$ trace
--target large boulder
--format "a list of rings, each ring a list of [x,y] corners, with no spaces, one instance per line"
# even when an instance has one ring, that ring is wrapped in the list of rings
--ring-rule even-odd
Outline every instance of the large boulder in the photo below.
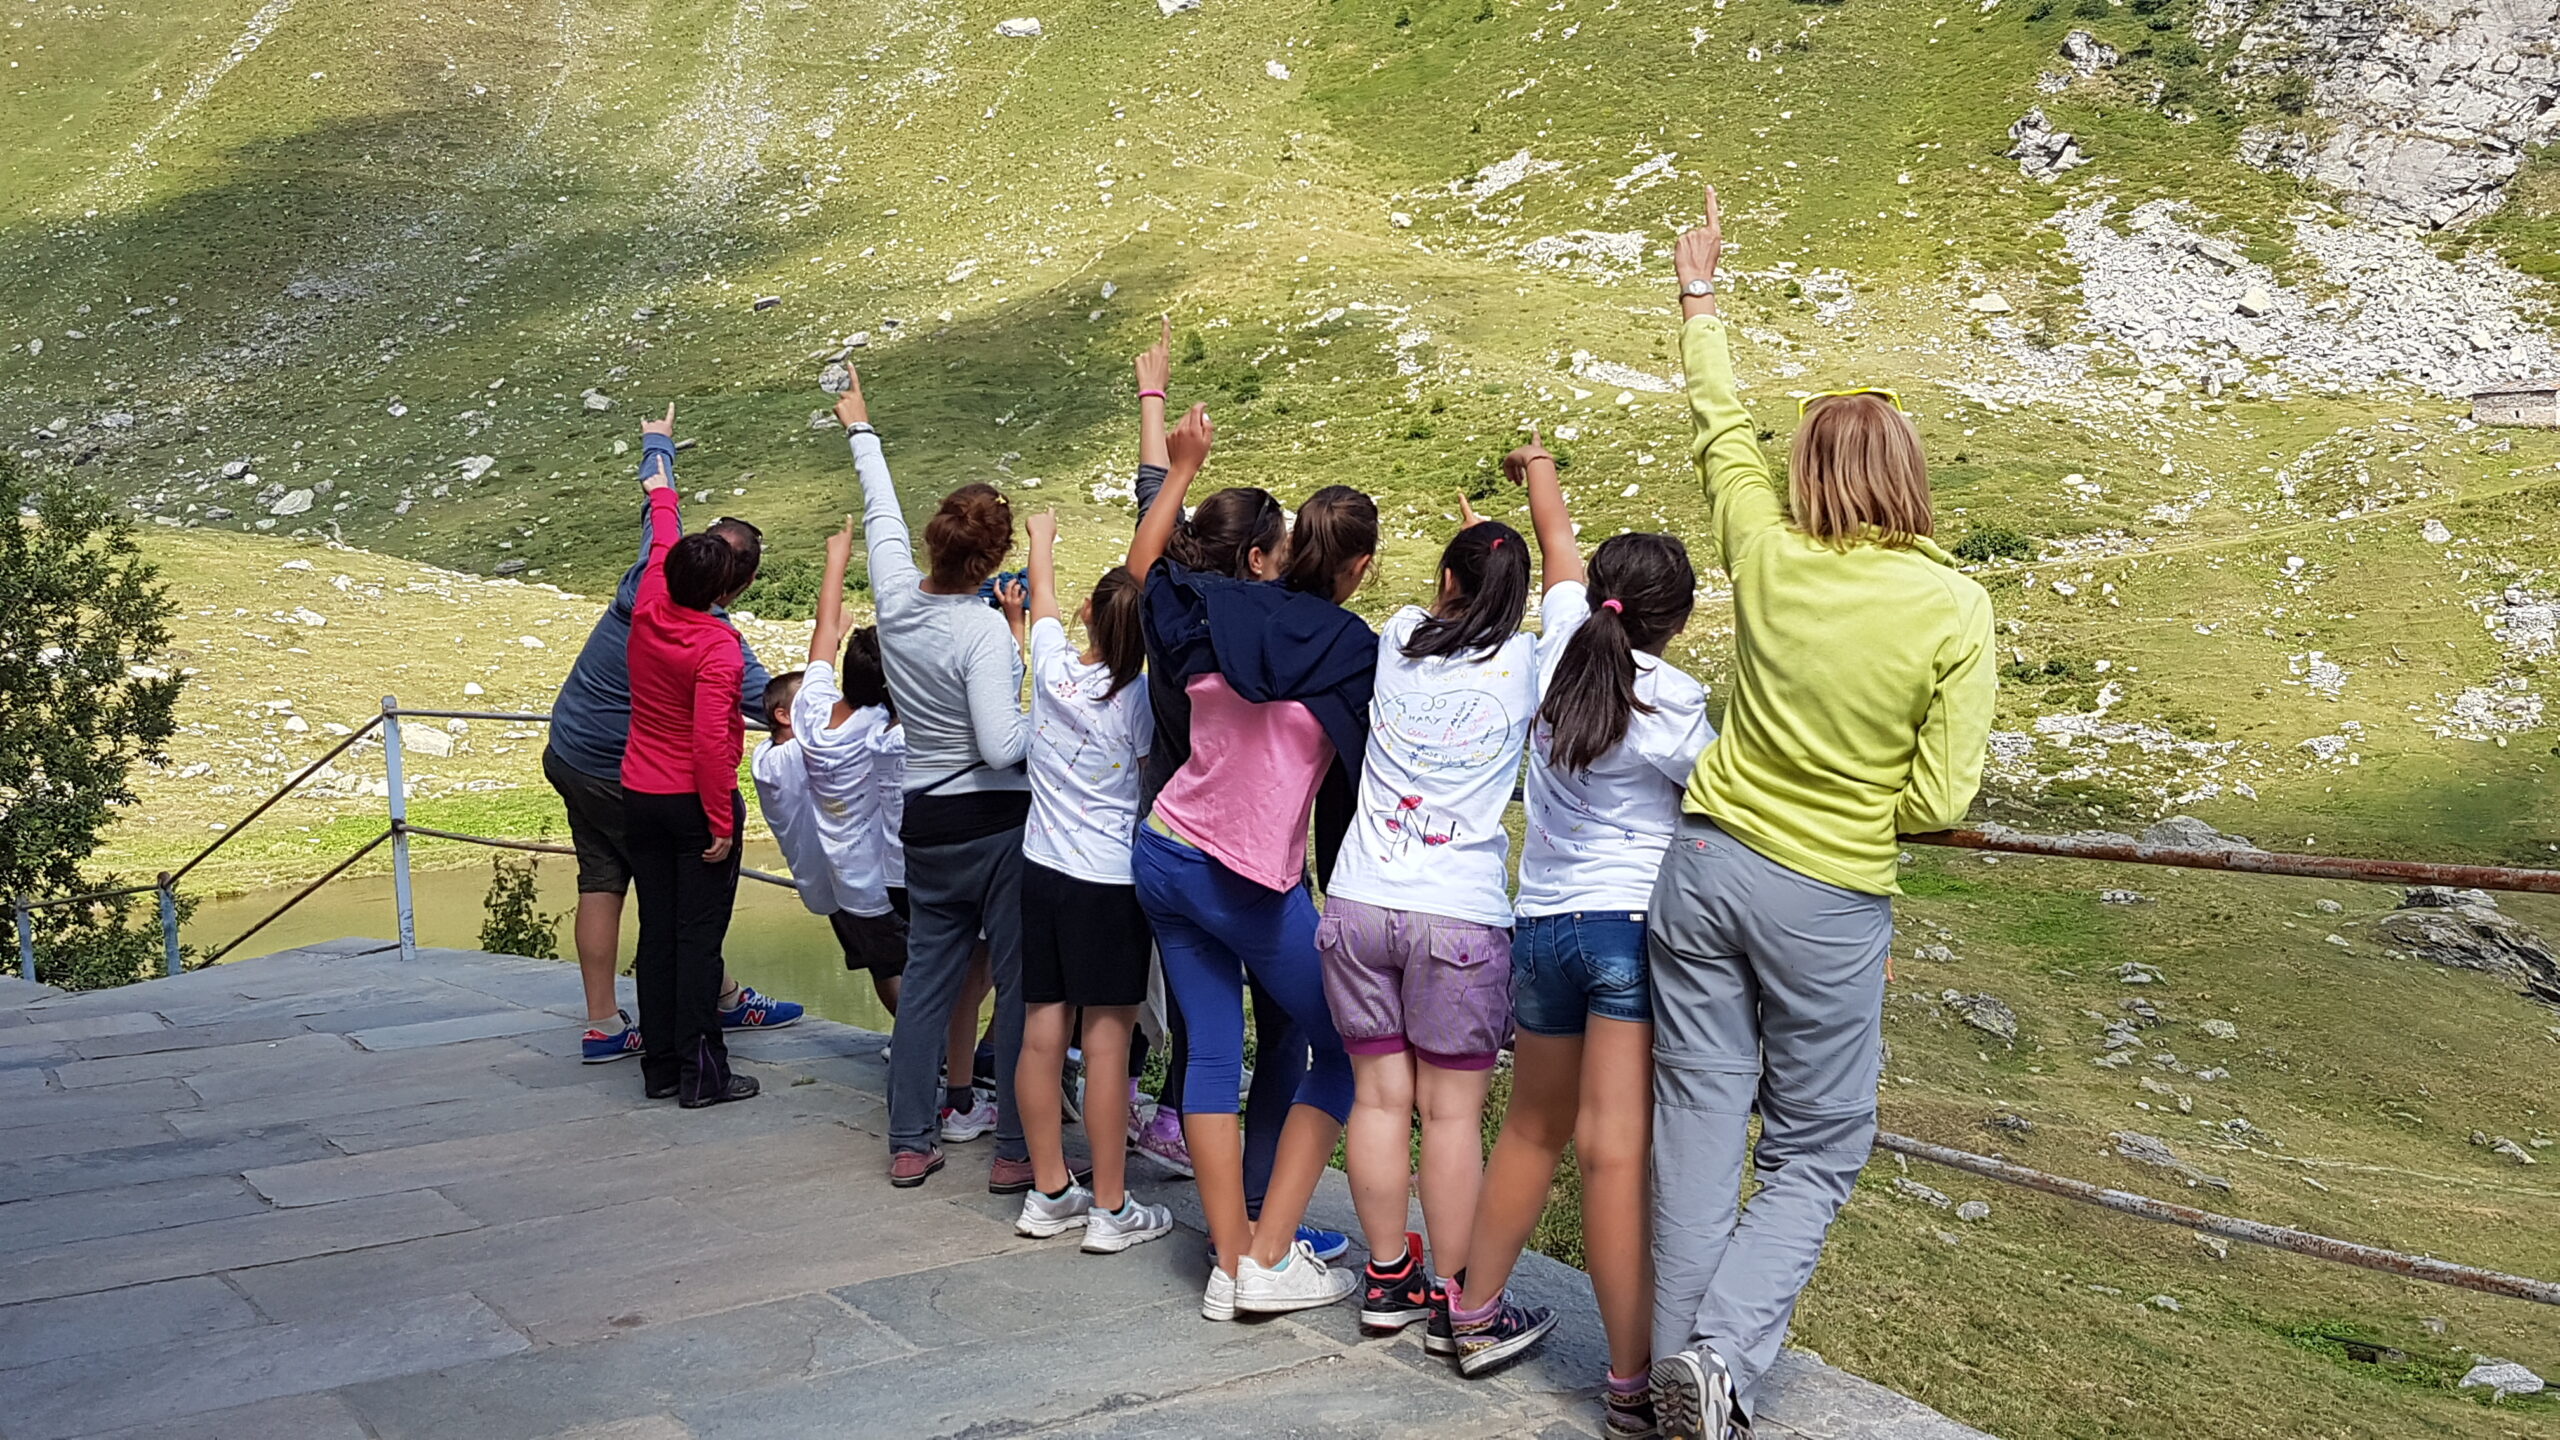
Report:
[[[2031,108],[2008,129],[2014,144],[2006,154],[2019,162],[2022,174],[2040,183],[2049,183],[2067,171],[2088,163],[2070,132],[2054,130],[2040,106]]]
[[[2515,984],[2524,995],[2548,1004],[2560,1005],[2560,960],[2540,935],[2500,911],[2494,899],[2482,891],[2422,885],[2408,891],[2400,907],[2382,917],[2374,927],[2387,943],[2416,957],[2443,966],[2483,972]]]

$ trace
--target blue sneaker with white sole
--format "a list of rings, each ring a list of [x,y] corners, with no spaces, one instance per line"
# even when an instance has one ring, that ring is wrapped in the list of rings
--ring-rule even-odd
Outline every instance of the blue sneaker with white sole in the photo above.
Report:
[[[642,1051],[642,1039],[638,1028],[627,1012],[617,1011],[618,1030],[609,1031],[601,1026],[591,1026],[584,1032],[581,1042],[581,1063],[593,1064],[605,1063],[636,1055]]]
[[[761,994],[749,986],[740,985],[738,1004],[719,1013],[722,1029],[776,1029],[795,1023],[804,1014],[804,1007],[796,1003],[776,1000]]]
[[[1347,1252],[1350,1246],[1349,1237],[1342,1233],[1302,1224],[1297,1228],[1296,1241],[1310,1247],[1316,1259],[1328,1263],[1338,1259]],[[1216,1266],[1215,1242],[1211,1240],[1206,1247],[1212,1269]]]

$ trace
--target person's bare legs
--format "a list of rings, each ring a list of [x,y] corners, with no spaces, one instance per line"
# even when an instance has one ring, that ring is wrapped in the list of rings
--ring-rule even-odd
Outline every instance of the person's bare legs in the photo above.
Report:
[[[1274,1266],[1290,1252],[1314,1189],[1329,1164],[1343,1125],[1322,1109],[1311,1105],[1293,1105],[1283,1128],[1259,1218],[1252,1223],[1252,1252],[1259,1265]],[[1239,1144],[1237,1163],[1240,1180],[1242,1151]]]
[[[886,1012],[893,1017],[897,1014],[902,986],[902,975],[884,975],[875,969],[870,973],[875,995]]]
[[[1469,1266],[1469,1249],[1483,1176],[1483,1114],[1493,1070],[1455,1070],[1415,1061],[1415,1096],[1422,1122],[1419,1186],[1427,1242],[1435,1274],[1453,1275]]]
[[[615,983],[625,894],[621,892],[583,892],[578,895],[573,926],[573,942],[581,974],[587,1017],[591,1025],[613,1024],[618,1018],[619,1006]]]
[[[1409,1050],[1382,1054],[1352,1054],[1356,1093],[1348,1126],[1346,1165],[1356,1209],[1371,1256],[1383,1264],[1403,1256],[1412,1182],[1411,1151],[1416,1062]]]
[[[1092,1151],[1092,1191],[1097,1210],[1116,1211],[1126,1203],[1126,1150],[1128,1074],[1132,1032],[1136,1022],[1137,1006],[1087,1007],[1083,1013],[1086,1098],[1083,1122]],[[1050,1066],[1049,1073],[1063,1073],[1063,1053],[1060,1065]]]
[[[1582,1058],[1581,1105],[1574,1132],[1582,1188],[1586,1267],[1591,1274],[1609,1346],[1612,1374],[1624,1377],[1645,1374],[1650,1366],[1653,1293],[1649,1172],[1653,1059],[1652,1024],[1591,1017]]]
[[[1240,1259],[1253,1251],[1254,1226],[1246,1211],[1243,1175],[1241,1120],[1235,1115],[1186,1114],[1181,1117],[1185,1143],[1195,1168],[1195,1176],[1218,1267],[1233,1277]]]
[[[1584,1041],[1578,1037],[1549,1037],[1522,1030],[1517,1035],[1512,1087],[1504,1120],[1484,1175],[1468,1254],[1463,1258],[1468,1280],[1463,1297],[1471,1308],[1501,1293],[1546,1206],[1564,1148],[1574,1137],[1583,1067]]]
[[[1015,1073],[1014,1102],[1020,1118],[1038,1189],[1045,1195],[1061,1195],[1074,1181],[1064,1157],[1062,1069],[1076,1010],[1063,1002],[1027,1005],[1023,1045]]]

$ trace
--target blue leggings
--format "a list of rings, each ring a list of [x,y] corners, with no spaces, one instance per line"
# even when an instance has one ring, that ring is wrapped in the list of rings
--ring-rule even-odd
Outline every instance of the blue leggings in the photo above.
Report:
[[[1311,1062],[1293,1103],[1318,1107],[1338,1122],[1348,1117],[1354,1090],[1351,1066],[1325,1001],[1314,937],[1317,915],[1304,883],[1279,893],[1244,879],[1195,848],[1143,828],[1134,841],[1133,870],[1139,898],[1155,932],[1167,983],[1184,1017],[1190,1047],[1181,1104],[1184,1114],[1236,1114],[1243,1070],[1244,983],[1247,972],[1286,1011],[1311,1051]]]

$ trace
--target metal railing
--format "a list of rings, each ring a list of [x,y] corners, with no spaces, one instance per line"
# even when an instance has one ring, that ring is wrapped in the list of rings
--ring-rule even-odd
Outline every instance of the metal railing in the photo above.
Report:
[[[156,893],[166,975],[176,975],[184,965],[177,900],[177,884],[280,802],[379,729],[385,758],[389,825],[227,942],[200,955],[197,965],[216,963],[387,842],[391,844],[397,940],[403,959],[415,959],[417,951],[410,848],[412,836],[530,853],[574,855],[572,847],[484,836],[412,825],[408,819],[402,720],[452,720],[550,724],[552,715],[533,712],[401,709],[396,696],[385,696],[381,710],[340,739],[175,870],[161,872],[152,884],[117,887],[46,899],[12,898],[21,977],[40,980],[34,914],[45,909],[90,904],[146,893]],[[791,878],[742,867],[741,877],[796,890]]]
[[[221,959],[386,842],[391,844],[398,945],[404,961],[417,958],[410,850],[412,837],[530,853],[574,856],[570,846],[477,835],[412,824],[408,819],[401,723],[405,719],[551,724],[549,713],[403,709],[387,695],[380,710],[176,870],[161,873],[154,883],[42,900],[13,900],[22,976],[36,979],[32,916],[37,910],[157,892],[168,974],[181,968],[175,885],[260,816],[378,728],[383,733],[389,825],[240,934],[202,957],[205,965]],[[2006,1160],[1880,1131],[1877,1148],[2126,1214],[2328,1261],[2543,1304],[2560,1305],[2560,1284],[2216,1213],[2035,1170]],[[2519,893],[2560,894],[2560,870],[2295,854],[2244,847],[2194,848],[2155,845],[2117,836],[2046,836],[1989,826],[1903,836],[1905,843],[2014,855],[2385,884],[2419,884]],[[790,878],[742,868],[741,877],[796,890]]]

